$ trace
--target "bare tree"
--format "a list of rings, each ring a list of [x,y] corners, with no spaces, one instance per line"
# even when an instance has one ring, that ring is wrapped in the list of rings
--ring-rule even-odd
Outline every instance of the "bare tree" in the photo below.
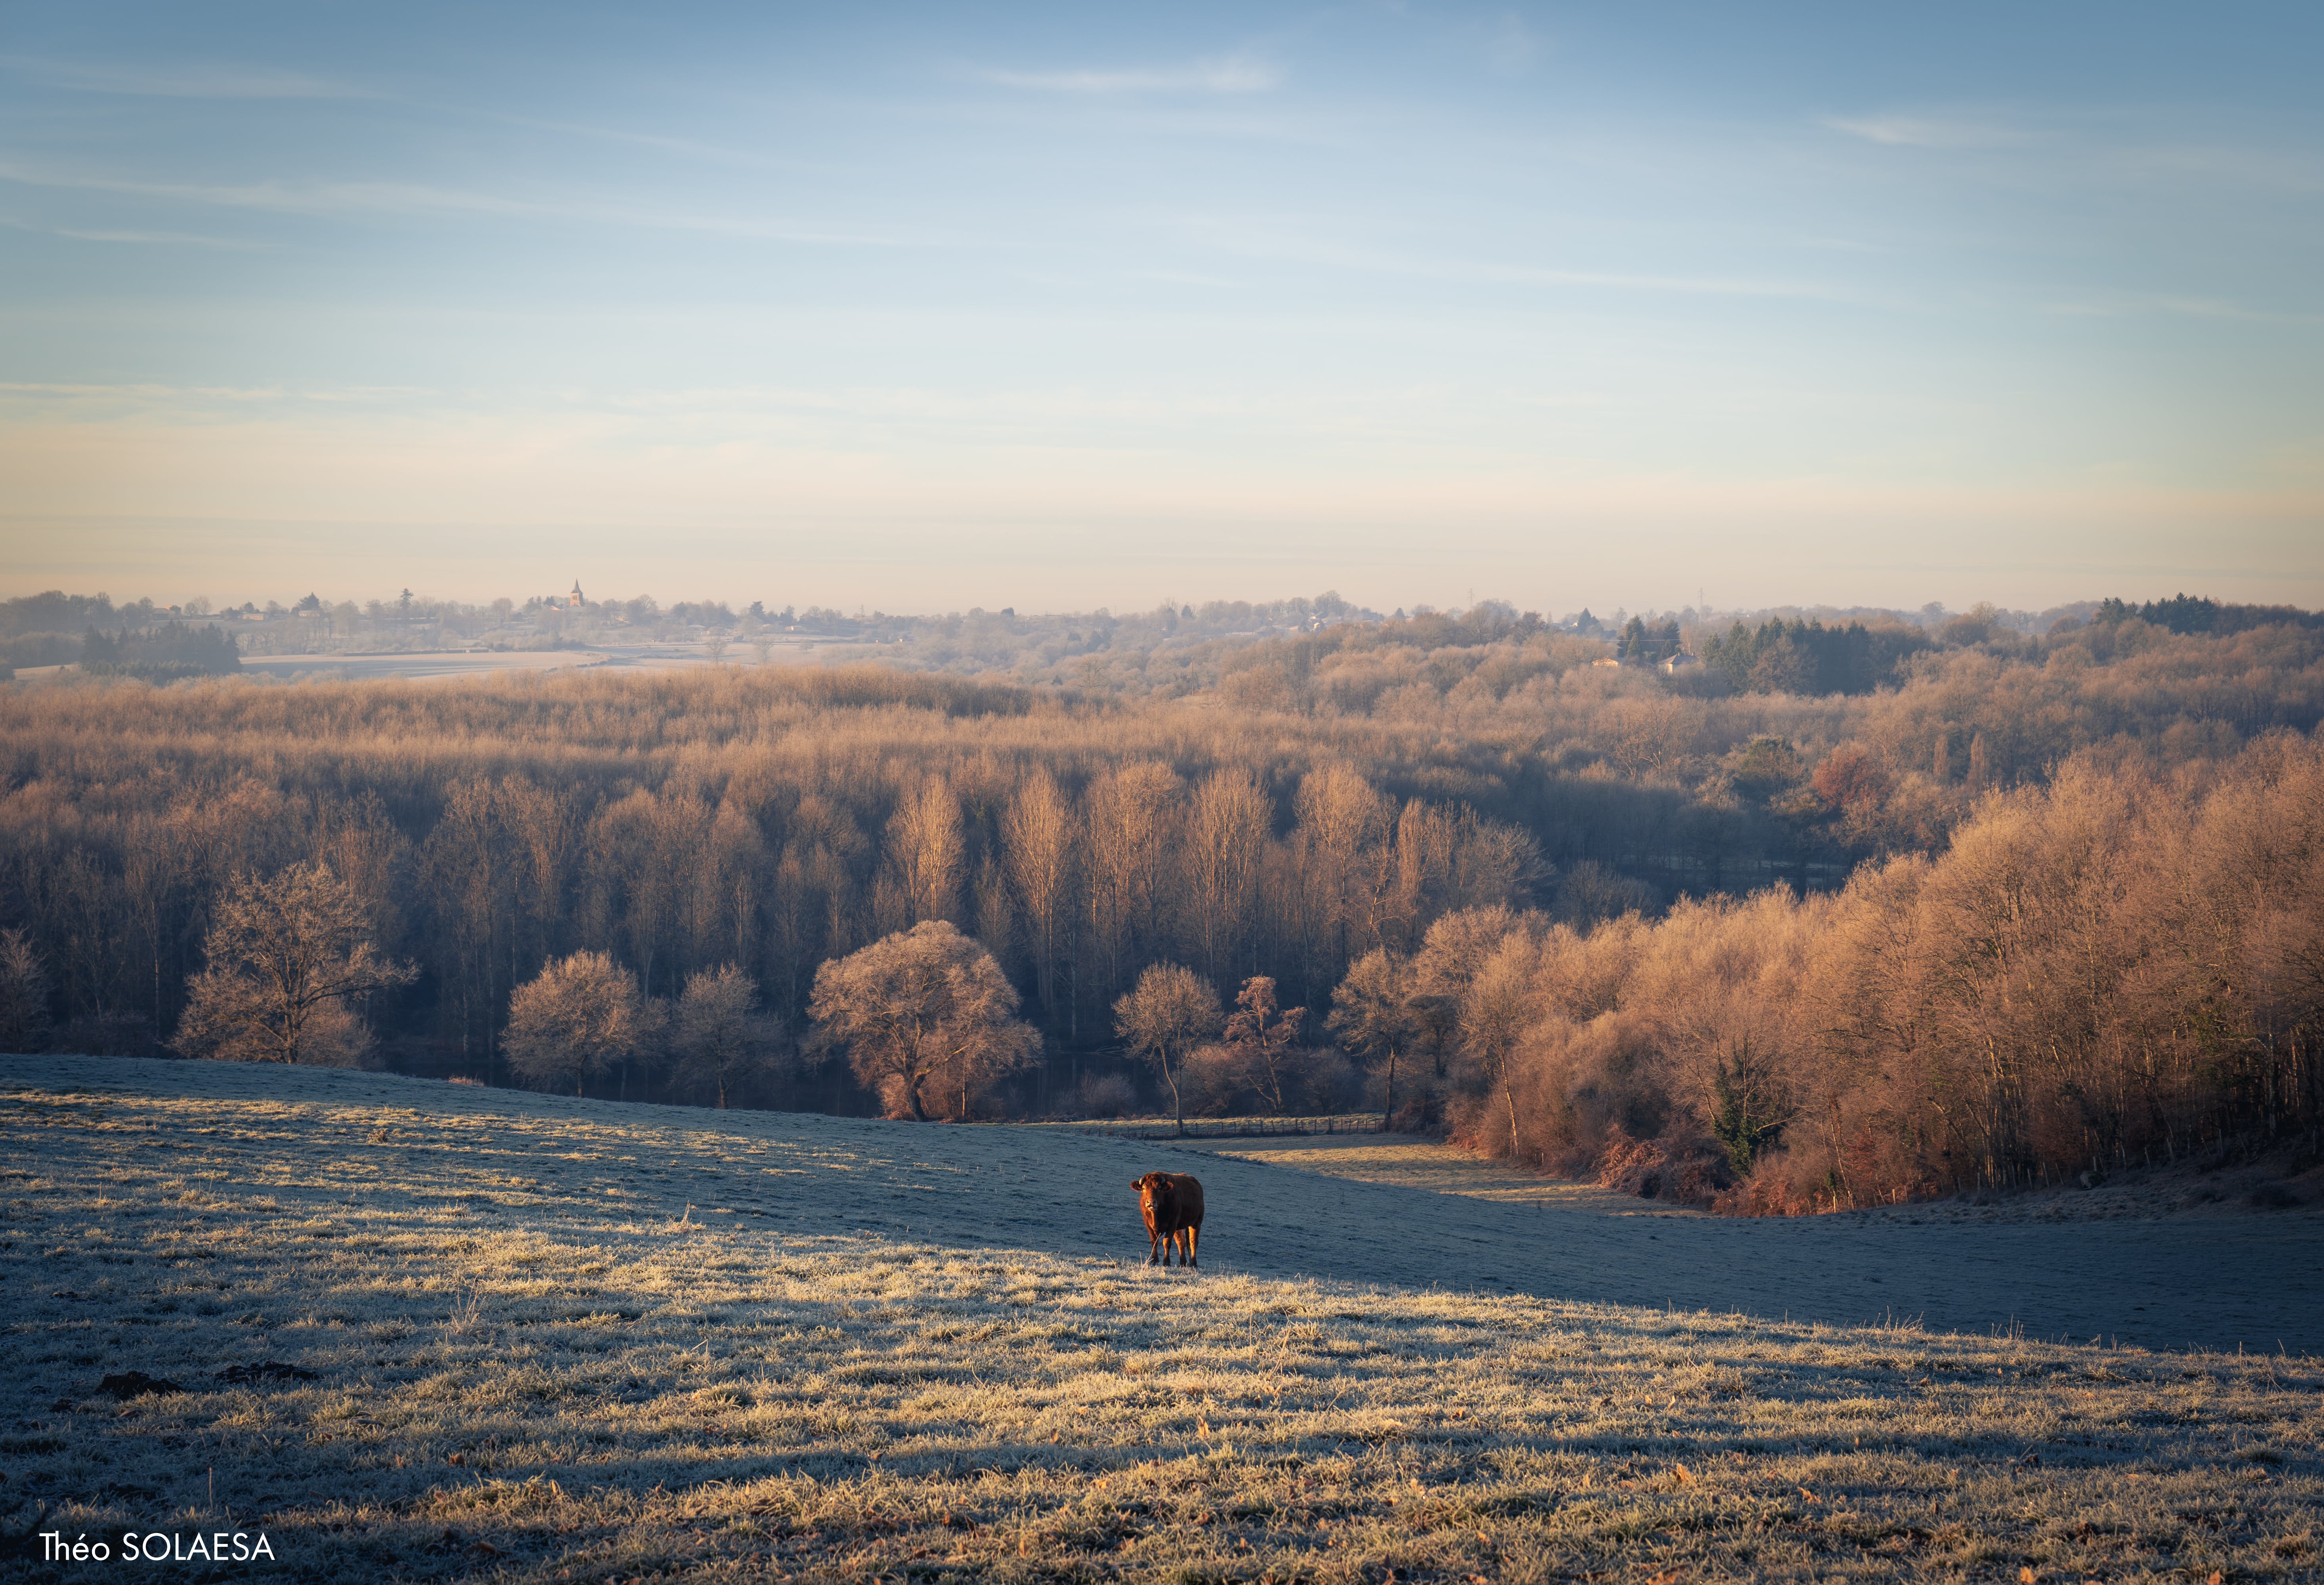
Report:
[[[1179,1073],[1187,1054],[1221,1029],[1222,1019],[1219,997],[1211,984],[1188,968],[1164,962],[1148,966],[1135,987],[1115,1003],[1115,1031],[1134,1050],[1157,1067],[1170,1089],[1178,1133],[1185,1133]]]
[[[1276,981],[1269,976],[1254,976],[1247,980],[1237,996],[1237,1011],[1227,1019],[1223,1044],[1243,1072],[1247,1083],[1266,1098],[1279,1116],[1286,1110],[1286,1071],[1306,1013],[1304,1006],[1278,1011]]]
[[[976,1089],[1032,1061],[1040,1047],[1038,1033],[1014,1018],[1019,998],[985,947],[945,920],[927,920],[818,968],[809,1008],[824,1044],[845,1048],[859,1081],[888,1095],[914,1120],[927,1120],[929,1094],[954,1093],[962,1115]]]
[[[958,911],[965,849],[959,799],[948,780],[941,775],[927,776],[902,802],[888,825],[888,854],[907,925],[951,917]]]
[[[122,852],[122,885],[129,914],[134,920],[148,972],[155,1033],[167,1027],[163,953],[178,908],[185,880],[184,858],[169,840],[167,823],[152,814],[140,814],[124,823]],[[5,1015],[0,1015],[0,1027],[5,1027]]]
[[[1504,938],[1480,965],[1460,1005],[1459,1027],[1464,1050],[1479,1066],[1489,1084],[1501,1089],[1511,1132],[1511,1150],[1518,1148],[1519,1127],[1512,1066],[1517,1043],[1538,1017],[1535,990],[1538,975],[1539,956],[1532,938],[1519,928]]]
[[[530,927],[521,957],[534,963],[544,960],[554,951],[558,934],[567,923],[567,884],[575,844],[574,823],[567,794],[540,787],[523,776],[510,776],[501,783],[501,816],[519,854],[515,889]]]
[[[1596,860],[1584,860],[1570,868],[1558,889],[1558,916],[1578,930],[1586,930],[1601,920],[1618,917],[1629,912],[1646,913],[1655,906],[1652,891],[1639,882],[1625,878]]]
[[[1072,918],[1069,893],[1077,852],[1072,808],[1047,770],[1038,770],[1017,789],[1003,816],[1001,828],[1009,878],[1023,909],[1024,923],[1033,955],[1038,993],[1053,1028],[1056,1021],[1058,970]]]
[[[1146,762],[1124,767],[1093,780],[1085,795],[1087,891],[1092,941],[1098,955],[1102,992],[1110,992],[1123,982],[1128,964],[1142,953],[1158,955],[1161,918],[1170,905],[1168,884],[1178,825],[1174,806],[1183,786],[1175,772],[1160,763]]]
[[[1216,770],[1197,787],[1189,814],[1186,852],[1192,935],[1200,944],[1205,969],[1216,979],[1226,974],[1245,935],[1271,822],[1271,801],[1254,773],[1240,767]]]
[[[205,943],[208,967],[189,981],[189,1003],[172,1044],[187,1055],[227,1060],[351,1063],[367,1042],[353,1005],[360,998],[411,982],[417,970],[381,955],[371,938],[371,925],[360,899],[325,866],[300,862],[264,880],[245,876],[222,899]]]
[[[659,1007],[641,995],[635,978],[604,952],[583,951],[551,962],[513,994],[504,1044],[512,1070],[524,1079],[543,1083],[570,1080],[577,1095],[590,1075],[652,1051],[659,1033]]]
[[[507,981],[495,985],[496,972],[505,968],[512,902],[510,895],[512,869],[494,787],[487,780],[477,779],[454,783],[437,824],[421,852],[420,883],[435,898],[438,974],[447,1000],[457,999],[462,1053],[467,1053],[471,1038],[481,1034],[488,1051],[491,1024]]]
[[[1294,801],[1310,934],[1307,945],[1310,974],[1348,961],[1378,942],[1366,942],[1374,924],[1373,900],[1379,891],[1395,807],[1351,769],[1335,765],[1313,771],[1302,780]]]
[[[1333,994],[1333,1006],[1325,1025],[1342,1045],[1361,1055],[1383,1061],[1386,1084],[1381,1131],[1388,1131],[1395,1112],[1394,1092],[1398,1054],[1422,1037],[1418,1014],[1411,1005],[1412,976],[1409,964],[1384,948],[1375,948],[1356,962]]]
[[[49,981],[46,967],[30,937],[21,929],[0,930],[0,1050],[14,1053],[28,1052],[45,1037],[49,1023]]]
[[[745,1078],[771,1073],[781,1064],[780,1021],[757,1011],[758,984],[733,963],[690,975],[676,1008],[673,1046],[680,1057],[679,1076],[692,1082],[714,1084],[721,1110],[726,1106],[728,1085]]]

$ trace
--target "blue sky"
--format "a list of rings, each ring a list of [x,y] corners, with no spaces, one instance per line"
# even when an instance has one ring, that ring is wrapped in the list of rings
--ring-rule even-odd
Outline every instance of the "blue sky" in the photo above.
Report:
[[[2056,601],[2178,590],[2324,605],[2324,16],[2316,6],[928,7],[383,7],[17,5],[0,23],[0,523],[7,593],[59,585],[171,600],[423,591],[473,598],[564,587],[907,609],[1084,607],[1322,590],[1384,606],[1496,594],[1528,606]]]

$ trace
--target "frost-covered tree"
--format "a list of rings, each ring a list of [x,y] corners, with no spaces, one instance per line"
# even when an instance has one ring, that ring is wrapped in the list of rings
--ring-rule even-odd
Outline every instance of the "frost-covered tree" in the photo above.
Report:
[[[718,1107],[725,1108],[729,1086],[743,1079],[771,1073],[783,1063],[780,1021],[758,1011],[759,985],[735,964],[728,963],[690,975],[675,1010],[672,1045],[679,1058],[678,1078],[715,1087]]]
[[[1382,1131],[1390,1128],[1395,1110],[1395,1086],[1399,1053],[1410,1050],[1422,1035],[1417,1010],[1412,1007],[1413,980],[1409,963],[1385,949],[1378,947],[1356,961],[1333,995],[1333,1006],[1325,1025],[1342,1046],[1362,1056],[1381,1062],[1386,1078]]]
[[[1248,1087],[1258,1092],[1278,1115],[1286,1110],[1305,1009],[1299,1007],[1278,1010],[1276,981],[1269,976],[1252,976],[1245,981],[1237,997],[1237,1011],[1227,1019],[1222,1042]]]
[[[32,1050],[45,1037],[49,1022],[49,981],[45,965],[31,938],[21,929],[0,930],[0,1051],[21,1053]]]
[[[570,1082],[578,1095],[589,1076],[608,1070],[614,1063],[650,1055],[657,1044],[660,1022],[659,1006],[641,997],[635,978],[604,952],[582,951],[551,962],[513,994],[504,1043],[511,1067],[520,1077],[540,1083]]]
[[[1222,1021],[1220,1000],[1213,985],[1188,968],[1169,962],[1148,965],[1131,991],[1120,998],[1115,1006],[1115,1032],[1137,1053],[1158,1068],[1170,1090],[1178,1132],[1184,1133],[1184,1107],[1178,1077],[1187,1054],[1220,1030]]]
[[[845,1049],[858,1080],[882,1095],[898,1112],[927,1121],[931,1101],[950,1095],[959,1116],[978,1090],[1033,1060],[1040,1048],[1038,1033],[1013,1017],[1019,1000],[987,949],[944,919],[924,921],[817,969],[810,1006],[822,1045]]]
[[[354,1065],[371,1044],[359,1013],[360,999],[411,982],[418,971],[382,954],[371,938],[370,915],[354,891],[321,864],[297,863],[267,879],[247,876],[233,884],[220,902],[205,942],[207,967],[189,980],[189,1001],[172,1045],[186,1055],[216,1059]]]

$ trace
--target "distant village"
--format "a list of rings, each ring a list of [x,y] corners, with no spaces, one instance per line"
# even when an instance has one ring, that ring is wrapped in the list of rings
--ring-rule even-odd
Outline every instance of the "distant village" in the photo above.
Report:
[[[563,592],[475,604],[400,591],[393,598],[332,602],[313,592],[294,602],[161,604],[52,592],[0,602],[0,660],[20,677],[80,665],[160,680],[237,669],[239,659],[570,653],[682,663],[763,664],[777,655],[861,649],[893,664],[964,674],[1012,673],[1026,682],[1069,683],[1147,655],[1296,640],[1353,624],[1402,625],[1422,648],[1556,635],[1605,646],[1588,665],[1658,672],[1683,689],[1689,677],[1717,671],[1732,686],[1783,686],[1811,692],[1862,691],[1919,650],[1988,640],[2023,641],[2091,619],[2097,601],[2036,613],[1979,608],[1974,612],[1788,609],[1745,613],[1687,606],[1676,612],[1597,616],[1586,608],[1554,619],[1489,598],[1455,612],[1418,605],[1382,614],[1331,594],[1268,602],[1160,603],[1147,611],[1021,615],[1013,608],[916,615],[752,602],[739,610],[726,601],[659,602],[651,597],[592,599],[577,578]]]

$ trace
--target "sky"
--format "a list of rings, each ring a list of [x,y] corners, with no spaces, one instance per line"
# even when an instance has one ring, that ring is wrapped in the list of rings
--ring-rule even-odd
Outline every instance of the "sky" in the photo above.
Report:
[[[0,595],[58,587],[130,600],[521,596],[556,590],[918,611],[1080,609],[1337,592],[1378,608],[1497,597],[1533,609],[2054,604],[2109,594],[2324,603],[2324,6],[2277,5],[936,5],[28,4],[0,13]]]

